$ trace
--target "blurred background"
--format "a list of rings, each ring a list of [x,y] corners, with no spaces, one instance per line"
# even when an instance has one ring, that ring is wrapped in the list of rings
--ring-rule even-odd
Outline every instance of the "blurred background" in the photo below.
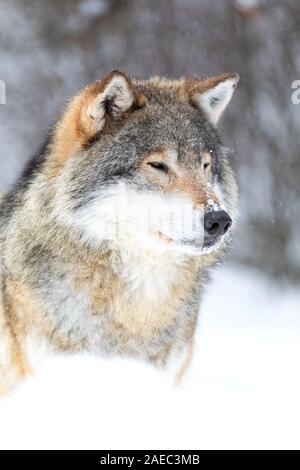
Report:
[[[79,88],[118,67],[132,76],[167,75],[171,77],[190,75],[207,76],[233,71],[240,72],[241,78],[237,91],[220,124],[225,143],[234,150],[233,163],[238,175],[241,197],[240,220],[227,266],[215,270],[211,284],[207,287],[201,307],[193,364],[186,383],[172,392],[154,370],[127,360],[85,357],[58,358],[42,364],[35,380],[31,379],[12,396],[0,402],[0,447],[16,449],[91,448],[121,449],[276,448],[300,448],[299,422],[300,293],[298,287],[300,276],[300,198],[300,105],[292,102],[293,82],[300,79],[300,1],[294,0],[54,0],[50,2],[33,0],[0,0],[0,79],[6,83],[6,104],[0,104],[0,191],[5,191],[13,184],[26,162],[36,150],[65,103]]]
[[[246,265],[255,267],[273,277],[296,283],[300,277],[299,209],[300,151],[300,104],[292,104],[292,82],[300,78],[300,2],[295,0],[155,0],[71,0],[44,2],[33,0],[0,0],[0,79],[6,83],[6,105],[0,105],[0,190],[6,191],[15,180],[25,163],[36,150],[67,99],[88,82],[95,80],[114,68],[119,68],[132,76],[147,77],[157,74],[178,77],[195,74],[203,76],[235,71],[240,72],[241,80],[237,92],[220,125],[225,141],[234,151],[233,157],[241,191],[241,213],[240,226],[234,242],[234,259]]]

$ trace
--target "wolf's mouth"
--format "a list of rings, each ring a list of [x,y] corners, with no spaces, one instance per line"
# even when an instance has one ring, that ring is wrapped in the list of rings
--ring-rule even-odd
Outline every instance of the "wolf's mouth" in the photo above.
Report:
[[[163,242],[164,242],[169,245],[170,244],[175,243],[175,241],[171,238],[167,236],[160,231],[155,232],[155,235],[158,236],[159,239]]]
[[[209,237],[209,238],[205,237],[204,241],[201,243],[199,243],[199,240],[194,239],[190,239],[184,238],[179,240],[175,240],[166,235],[159,231],[155,232],[155,234],[159,239],[161,241],[169,247],[173,245],[175,246],[184,248],[185,247],[196,253],[206,253],[211,252],[218,248],[220,244],[222,237],[213,238]]]

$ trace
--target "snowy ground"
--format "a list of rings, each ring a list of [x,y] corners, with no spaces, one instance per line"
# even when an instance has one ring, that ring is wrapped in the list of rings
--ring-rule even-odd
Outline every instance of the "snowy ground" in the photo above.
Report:
[[[198,331],[198,346],[190,373],[181,387],[174,388],[160,373],[140,363],[124,360],[105,360],[82,356],[49,359],[35,379],[30,380],[11,396],[0,402],[0,448],[50,448],[143,449],[264,448],[300,448],[300,376],[299,369],[300,347],[300,292],[281,285],[273,285],[259,273],[232,266],[217,271],[206,295]]]

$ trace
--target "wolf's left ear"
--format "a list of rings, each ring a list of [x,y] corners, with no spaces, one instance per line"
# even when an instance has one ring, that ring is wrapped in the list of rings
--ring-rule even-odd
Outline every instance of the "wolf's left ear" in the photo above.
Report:
[[[203,109],[213,124],[217,123],[221,115],[227,106],[231,99],[240,77],[236,72],[222,75],[205,79],[193,80],[186,80],[186,90],[190,99],[193,103],[195,105]]]

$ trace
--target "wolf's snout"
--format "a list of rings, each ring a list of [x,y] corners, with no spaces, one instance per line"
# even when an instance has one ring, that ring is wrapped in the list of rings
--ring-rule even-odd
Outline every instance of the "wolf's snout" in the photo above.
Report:
[[[223,210],[218,211],[211,211],[206,213],[204,217],[204,221],[205,237],[207,237],[211,240],[223,236],[228,230],[232,224],[232,220],[228,213]]]

